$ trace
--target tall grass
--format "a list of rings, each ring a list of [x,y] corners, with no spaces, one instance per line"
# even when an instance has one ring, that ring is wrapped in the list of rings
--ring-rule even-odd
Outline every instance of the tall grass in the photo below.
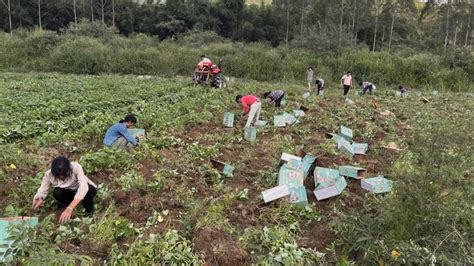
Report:
[[[460,51],[444,56],[427,53],[418,53],[411,51],[399,52],[391,55],[384,52],[372,53],[362,48],[351,48],[338,52],[315,52],[302,48],[273,48],[266,44],[256,43],[247,44],[229,42],[211,33],[194,33],[171,40],[161,42],[151,36],[139,35],[124,37],[107,31],[101,35],[95,27],[93,35],[85,36],[81,30],[72,29],[62,34],[46,31],[18,31],[16,35],[0,34],[0,68],[12,71],[50,71],[67,73],[90,74],[112,73],[127,74],[144,74],[165,76],[190,75],[201,54],[209,55],[214,61],[224,57],[224,71],[225,75],[261,81],[289,81],[300,80],[304,83],[306,70],[309,65],[316,67],[316,75],[330,82],[337,82],[346,71],[351,70],[356,80],[368,80],[382,87],[403,84],[409,87],[418,88],[432,87],[440,90],[469,91],[473,89],[474,73],[473,61],[474,53],[468,50]]]

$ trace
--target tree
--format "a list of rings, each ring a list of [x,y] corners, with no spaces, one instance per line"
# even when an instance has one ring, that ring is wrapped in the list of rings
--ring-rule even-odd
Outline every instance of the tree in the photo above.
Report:
[[[40,30],[42,30],[42,26],[41,15],[41,0],[37,0],[38,2],[38,21]]]
[[[77,24],[77,19],[76,4],[76,0],[73,0],[73,5],[74,19],[76,26]]]
[[[7,0],[7,3],[4,2],[4,0],[2,0],[3,5],[4,4],[8,11],[8,17],[9,23],[10,35],[12,35],[12,27],[11,10],[11,0]]]
[[[451,0],[448,0],[447,5],[446,25],[446,31],[444,41],[444,52],[445,54],[447,49],[448,43],[449,33],[449,29],[450,11],[450,4]]]

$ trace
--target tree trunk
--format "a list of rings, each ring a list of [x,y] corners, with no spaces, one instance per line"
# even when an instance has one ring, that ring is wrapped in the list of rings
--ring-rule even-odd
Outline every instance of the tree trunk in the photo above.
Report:
[[[90,0],[91,10],[91,21],[94,22],[94,11],[93,4],[93,0]]]
[[[7,4],[4,4],[6,3],[2,1],[2,2],[6,7],[8,11],[9,27],[10,31],[10,35],[12,35],[12,28],[11,11],[11,0],[7,0]]]
[[[458,25],[458,20],[456,20],[455,28],[454,39],[453,46],[455,49],[457,42],[458,28],[459,28]],[[462,27],[462,22],[461,25],[460,27]]]
[[[395,12],[397,11],[393,10],[392,17],[391,27],[390,32],[389,43],[388,47],[388,51],[389,55],[391,51],[391,47],[392,41],[393,33],[395,18]]]
[[[377,36],[378,20],[378,9],[377,7],[375,22],[374,36],[373,43],[372,52],[375,52],[376,40]]]
[[[41,0],[38,0],[38,18],[39,26],[40,30],[42,30],[42,26],[41,15]]]
[[[451,0],[448,0],[447,5],[447,11],[446,26],[446,30],[444,42],[444,53],[446,52],[448,43],[449,31],[449,25],[450,9],[450,4]]]
[[[354,0],[353,14],[352,19],[352,35],[354,44],[356,44],[357,40],[356,39],[356,35],[355,30],[356,30],[355,26],[356,18],[357,4],[357,0]]]
[[[77,24],[77,17],[76,4],[76,0],[73,0],[73,7],[74,19],[76,26]]]
[[[301,17],[301,32],[300,34],[302,39],[303,39],[304,29],[304,12],[305,4],[305,0],[302,0],[302,4]]]
[[[112,0],[112,24],[114,28],[115,26],[115,0]]]
[[[101,0],[101,13],[102,23],[105,24],[104,13],[104,0]]]
[[[285,40],[287,48],[288,48],[289,36],[289,25],[290,15],[290,11],[289,0],[287,0],[287,19],[286,32],[286,36]]]
[[[464,46],[468,46],[469,35],[471,32],[471,25],[472,9],[472,3],[469,7],[469,15],[467,27],[465,37],[465,41]]]
[[[344,0],[341,0],[341,12],[340,16],[339,33],[339,45],[341,41],[342,39],[342,31],[343,25],[344,9]]]

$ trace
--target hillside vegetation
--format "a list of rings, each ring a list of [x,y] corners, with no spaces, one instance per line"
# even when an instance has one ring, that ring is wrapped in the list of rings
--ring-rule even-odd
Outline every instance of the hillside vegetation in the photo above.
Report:
[[[363,48],[349,48],[331,52],[324,48],[319,51],[319,44],[315,42],[314,49],[303,48],[273,48],[268,45],[256,43],[250,44],[230,42],[211,32],[197,32],[184,35],[174,41],[163,41],[144,35],[138,35],[127,38],[115,34],[113,29],[96,24],[85,23],[69,29],[64,35],[48,31],[19,32],[14,35],[0,34],[0,65],[1,69],[27,72],[34,71],[85,74],[123,74],[154,75],[172,77],[177,75],[190,76],[201,54],[206,54],[216,61],[223,57],[223,71],[225,75],[233,77],[251,79],[259,81],[277,81],[284,82],[305,80],[306,70],[309,66],[315,67],[317,75],[327,81],[330,86],[337,85],[341,76],[348,70],[352,71],[356,81],[368,80],[379,86],[395,88],[400,84],[416,89],[432,89],[440,91],[473,91],[474,81],[474,53],[468,49],[458,51],[439,56],[429,52],[417,52],[409,49],[390,54],[383,52],[372,53]]]

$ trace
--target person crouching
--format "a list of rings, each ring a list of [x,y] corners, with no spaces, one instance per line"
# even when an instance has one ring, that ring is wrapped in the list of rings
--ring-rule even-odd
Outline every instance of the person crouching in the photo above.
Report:
[[[65,157],[60,156],[55,158],[52,162],[50,170],[46,171],[42,179],[41,185],[33,199],[33,209],[38,209],[42,204],[48,193],[48,190],[51,185],[54,186],[53,195],[54,199],[58,202],[60,207],[66,207],[62,213],[59,220],[60,223],[65,223],[71,218],[73,211],[82,200],[86,213],[93,214],[94,210],[94,198],[97,193],[96,185],[88,178],[86,177],[80,164],[75,162],[71,162]]]

